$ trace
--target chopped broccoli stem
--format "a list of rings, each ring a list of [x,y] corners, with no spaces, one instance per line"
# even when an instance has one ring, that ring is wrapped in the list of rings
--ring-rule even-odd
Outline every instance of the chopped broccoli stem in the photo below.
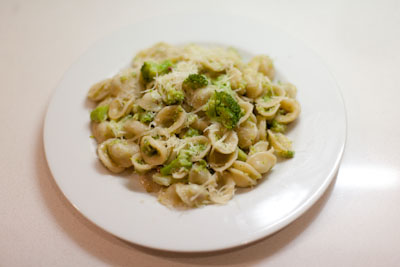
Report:
[[[206,76],[199,74],[191,74],[184,80],[183,84],[185,88],[196,89],[204,87],[208,85],[208,81],[206,77]]]
[[[247,159],[247,155],[242,149],[238,148],[238,158],[236,158],[240,161],[246,161]]]
[[[108,112],[109,106],[107,105],[103,106],[99,106],[95,108],[95,109],[91,111],[90,117],[92,121],[97,122],[101,122],[107,119],[108,117]]]
[[[229,90],[225,90],[219,91],[217,89],[208,101],[206,105],[206,115],[211,119],[221,123],[228,129],[232,129],[236,126],[242,115],[241,109],[239,105],[232,94]]]
[[[280,156],[286,158],[293,158],[295,153],[294,151],[288,150],[286,151],[282,151],[277,154]]]
[[[189,169],[192,165],[192,163],[190,159],[191,158],[191,154],[187,151],[186,150],[182,150],[176,158],[167,165],[166,165],[160,169],[160,173],[163,175],[169,175],[175,171],[183,167],[184,168]]]
[[[144,62],[144,63],[141,68],[141,73],[144,81],[146,82],[150,82],[158,75],[162,75],[166,74],[172,70],[172,65],[171,61],[167,60],[159,64],[154,62],[148,61]]]

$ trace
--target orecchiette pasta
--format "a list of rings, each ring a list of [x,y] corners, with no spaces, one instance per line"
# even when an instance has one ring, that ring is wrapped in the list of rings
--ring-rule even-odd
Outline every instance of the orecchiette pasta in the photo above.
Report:
[[[293,158],[292,142],[285,135],[286,125],[297,119],[300,113],[300,105],[296,99],[297,89],[292,83],[274,81],[275,69],[271,58],[265,55],[254,56],[247,64],[243,62],[237,51],[231,48],[213,47],[206,48],[197,45],[175,46],[164,43],[160,43],[138,53],[129,66],[114,76],[94,84],[88,92],[88,98],[96,103],[95,108],[90,112],[92,134],[98,144],[97,153],[102,164],[112,172],[119,173],[129,168],[141,175],[141,183],[145,186],[147,191],[158,192],[158,200],[163,204],[170,207],[192,208],[210,204],[226,204],[234,195],[236,188],[256,186],[258,181],[277,163],[277,157]]]

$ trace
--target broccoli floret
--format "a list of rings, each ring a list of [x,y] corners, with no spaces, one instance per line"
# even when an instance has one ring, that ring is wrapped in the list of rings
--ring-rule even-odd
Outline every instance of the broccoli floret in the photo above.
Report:
[[[160,173],[163,175],[169,175],[175,171],[183,167],[184,168],[189,169],[192,165],[192,163],[190,159],[191,158],[191,154],[190,152],[186,150],[182,150],[175,159],[171,161],[168,165],[166,165],[160,169]]]
[[[172,65],[171,61],[167,60],[159,64],[154,62],[148,61],[144,62],[144,63],[141,68],[141,73],[144,81],[146,82],[150,82],[158,75],[162,75],[166,74],[172,70]]]
[[[280,156],[286,158],[293,158],[295,153],[296,152],[289,150],[285,150],[287,151],[282,151],[277,154]]]
[[[108,112],[109,106],[107,105],[103,106],[99,106],[95,108],[95,109],[91,111],[90,117],[92,121],[97,122],[101,122],[107,119],[108,117]]]
[[[183,84],[185,88],[196,89],[204,87],[208,85],[208,81],[206,77],[206,76],[199,74],[191,74],[184,80]]]
[[[153,120],[155,116],[155,112],[149,111],[145,111],[147,112],[139,113],[139,121],[144,122],[142,123],[147,123],[153,121]]]
[[[268,123],[269,128],[273,131],[276,132],[284,133],[286,130],[286,125],[280,123],[275,120],[271,120],[273,121],[270,123]]]
[[[216,90],[208,101],[205,109],[207,116],[211,119],[221,123],[228,129],[235,128],[239,120],[242,115],[241,109],[238,103],[235,99],[231,90],[225,89],[221,90]]]
[[[166,104],[169,105],[178,104],[183,102],[184,98],[184,94],[182,91],[174,89],[175,88],[170,88],[166,90],[165,89],[165,94],[163,95],[163,99]]]
[[[238,148],[238,158],[236,158],[240,161],[246,161],[247,159],[247,155],[242,149]]]
[[[188,129],[183,136],[183,138],[186,138],[195,136],[199,136],[200,134],[199,130],[195,129],[190,127],[189,129],[188,127]]]

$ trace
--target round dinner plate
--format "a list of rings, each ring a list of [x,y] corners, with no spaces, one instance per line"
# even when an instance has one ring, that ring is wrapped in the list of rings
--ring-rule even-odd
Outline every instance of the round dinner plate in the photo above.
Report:
[[[276,232],[297,218],[315,203],[331,182],[338,168],[344,148],[346,135],[346,118],[344,104],[335,80],[319,58],[300,42],[277,29],[259,22],[240,17],[211,16],[172,16],[145,21],[123,29],[105,38],[94,45],[69,69],[56,89],[49,105],[44,125],[44,142],[47,161],[58,186],[75,208],[96,225],[121,239],[147,247],[169,251],[188,252],[202,252],[220,250],[247,244]],[[238,49],[245,59],[258,54],[268,54],[273,60],[280,80],[294,83],[298,89],[298,100],[302,109],[300,116],[287,134],[293,141],[293,146],[296,153],[294,158],[277,163],[271,172],[254,188],[237,190],[233,199],[226,205],[211,205],[189,210],[175,210],[167,208],[158,202],[156,196],[147,193],[131,174],[115,175],[107,171],[97,159],[95,142],[91,137],[89,112],[92,106],[86,98],[90,86],[100,80],[110,77],[129,64],[134,55],[142,49],[149,47],[159,41],[175,44],[193,43],[231,46]]]

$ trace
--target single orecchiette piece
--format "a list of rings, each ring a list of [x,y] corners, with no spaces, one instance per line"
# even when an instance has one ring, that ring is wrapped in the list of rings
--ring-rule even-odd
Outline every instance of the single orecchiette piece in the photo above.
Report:
[[[276,164],[276,160],[277,160],[275,156],[272,151],[260,152],[258,152],[251,155],[247,158],[246,162],[256,169],[258,172],[262,174],[267,172]]]
[[[129,99],[125,99],[115,98],[114,101],[113,99],[109,105],[109,108],[108,115],[112,120],[116,120],[126,115],[130,112],[130,109],[129,109],[133,103],[134,99],[134,98]]]
[[[247,187],[252,186],[256,184],[256,180],[261,178],[261,174],[249,164],[245,162],[241,161],[235,161],[232,166],[232,167],[228,169],[228,173],[229,177],[233,179],[238,187]]]
[[[88,98],[93,101],[99,101],[103,99],[109,95],[111,91],[110,86],[111,79],[106,79],[95,84],[91,87],[88,93]]]
[[[160,110],[157,114],[154,120],[155,124],[158,126],[165,128],[169,133],[173,133],[178,131],[179,130],[183,127],[186,121],[187,116],[186,113],[183,108],[177,105],[172,105],[174,106],[167,106]]]
[[[209,127],[206,131],[213,147],[213,149],[214,149],[221,153],[226,154],[230,154],[236,150],[239,141],[238,136],[236,132],[232,130],[227,131],[223,129],[223,128],[220,123],[215,123]]]
[[[221,172],[229,168],[237,158],[238,152],[237,148],[233,153],[229,154],[225,154],[221,153],[215,149],[211,149],[211,151],[208,156],[208,161],[210,165],[211,168],[218,172]]]
[[[141,155],[144,161],[149,164],[152,165],[160,165],[164,163],[168,158],[169,154],[169,152],[164,141],[157,140],[150,136],[145,136],[141,138],[140,147]]]
[[[136,143],[125,140],[118,139],[114,139],[114,141],[111,141],[107,146],[107,150],[110,157],[113,161],[114,162],[120,166],[126,168],[132,166],[131,157],[135,154],[139,152],[139,147]]]
[[[206,104],[209,99],[212,95],[215,89],[211,86],[208,86],[208,87],[197,89],[192,95],[191,99],[189,100],[191,105],[195,110],[198,109]]]
[[[240,125],[237,129],[237,133],[239,140],[238,145],[239,143],[239,147],[243,148],[247,148],[253,144],[253,143],[256,139],[258,134],[258,130],[257,125],[249,120]]]
[[[246,83],[246,95],[249,97],[254,99],[258,97],[263,94],[263,93],[266,89],[269,83],[269,81],[267,77],[262,74],[257,72],[253,69],[247,67],[244,71],[244,79]]]
[[[253,111],[253,104],[249,102],[245,101],[240,98],[238,98],[238,102],[244,114],[240,119],[238,123],[238,125],[242,124],[243,122],[247,120],[252,113]]]
[[[213,187],[209,187],[210,199],[213,202],[219,204],[224,204],[228,202],[233,196],[235,191],[235,183],[232,178],[228,177],[223,177],[222,175],[215,173],[214,176],[218,176],[218,184],[220,184],[220,188]]]
[[[124,171],[125,167],[121,166],[116,162],[114,162],[110,155],[109,150],[110,145],[111,145],[116,142],[120,142],[120,139],[108,139],[100,144],[98,147],[97,151],[99,158],[105,167],[111,171],[115,173],[119,173],[123,171]]]
[[[201,160],[203,158],[207,155],[211,148],[211,144],[208,138],[204,136],[195,136],[186,139],[187,144],[184,148],[189,149],[192,151],[192,156],[191,160],[194,162]]]
[[[284,111],[283,113],[279,113],[276,115],[275,120],[280,123],[287,124],[294,121],[299,116],[300,112],[300,106],[298,102],[294,99],[289,98],[285,98],[281,100],[280,104],[280,108]]]
[[[297,94],[297,90],[296,86],[290,83],[283,83],[279,85],[281,86],[280,87],[284,90],[285,90],[286,94],[287,97],[295,99]]]
[[[292,143],[290,139],[284,135],[280,133],[274,133],[273,131],[269,130],[268,131],[268,139],[271,145],[274,149],[276,153],[280,156],[287,158],[290,158],[294,156],[294,152],[291,149]]]
[[[139,136],[149,130],[149,128],[146,124],[133,119],[133,118],[130,119],[124,122],[123,127],[124,130],[133,137]]]
[[[263,141],[267,140],[267,125],[265,117],[257,115],[259,116],[255,117],[257,118],[257,125],[258,131],[256,141]]]
[[[260,55],[252,58],[250,62],[248,64],[249,66],[259,72],[260,72],[269,77],[272,81],[275,75],[275,71],[274,67],[273,62],[268,56],[264,55]]]
[[[104,122],[96,123],[92,123],[92,133],[98,143],[101,143],[110,138],[116,137],[115,136],[109,122],[107,121],[102,121]]]
[[[281,100],[283,98],[277,97],[271,97],[273,98],[268,98],[266,99],[260,98],[256,100],[256,108],[258,113],[263,116],[268,120],[274,118],[279,109]]]
[[[131,157],[131,161],[136,172],[139,173],[145,173],[150,170],[154,167],[156,166],[152,165],[151,165],[144,162],[142,158],[141,153],[136,153]]]
[[[266,141],[259,141],[250,147],[250,152],[249,150],[248,156],[250,156],[258,152],[263,152],[268,151],[269,145],[270,144]]]
[[[215,178],[215,176],[211,175],[211,174],[207,168],[203,166],[199,163],[195,163],[197,164],[194,164],[189,173],[189,177],[188,178],[190,183],[195,184],[203,185],[204,184],[214,184],[216,183]]]
[[[144,110],[157,112],[163,107],[162,98],[158,91],[154,90],[151,91],[146,93],[139,99],[136,102],[140,107],[144,109]]]

